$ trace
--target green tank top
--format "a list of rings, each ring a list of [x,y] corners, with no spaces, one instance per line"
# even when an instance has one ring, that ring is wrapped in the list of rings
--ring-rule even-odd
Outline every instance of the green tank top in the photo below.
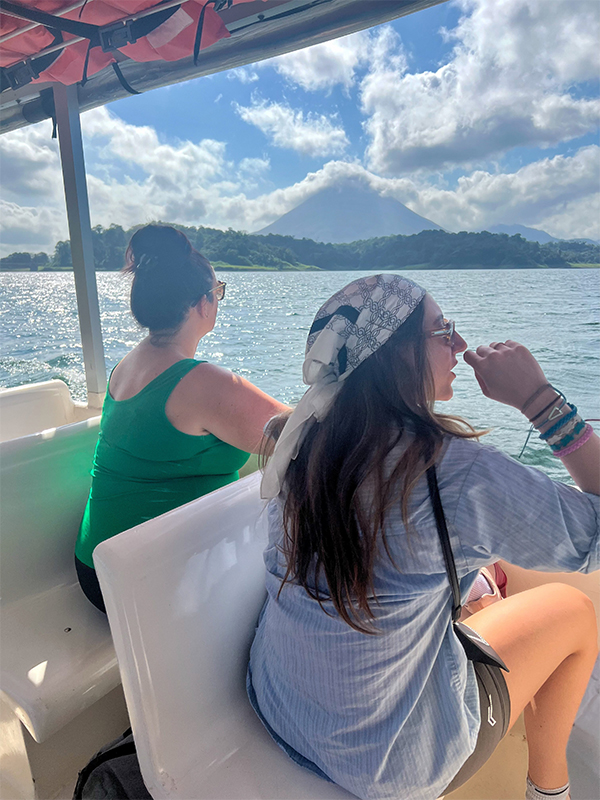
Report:
[[[186,503],[238,479],[238,471],[248,459],[248,454],[222,441],[212,434],[197,436],[184,433],[175,428],[166,416],[165,405],[172,391],[182,378],[202,361],[184,359],[168,368],[133,397],[116,402],[107,390],[103,406],[99,435],[92,468],[92,485],[76,543],[75,554],[80,561],[93,568],[92,552],[99,543],[123,531]]]

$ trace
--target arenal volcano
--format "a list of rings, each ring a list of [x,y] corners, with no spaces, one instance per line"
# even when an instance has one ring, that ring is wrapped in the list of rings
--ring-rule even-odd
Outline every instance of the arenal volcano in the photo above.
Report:
[[[268,226],[256,232],[262,236],[270,233],[291,236],[299,239],[308,238],[318,242],[341,243],[399,234],[408,235],[431,229],[442,230],[441,226],[413,212],[397,200],[380,196],[377,192],[361,183],[349,181],[321,190]]]

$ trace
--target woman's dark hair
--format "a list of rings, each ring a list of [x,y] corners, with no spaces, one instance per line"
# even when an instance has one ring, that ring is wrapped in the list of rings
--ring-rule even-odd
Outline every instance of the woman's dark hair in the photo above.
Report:
[[[133,275],[130,298],[131,312],[140,325],[149,329],[152,343],[158,346],[166,343],[182,324],[190,308],[209,292],[214,282],[214,272],[210,263],[204,256],[194,249],[184,233],[170,226],[151,224],[137,230],[133,235],[126,250],[126,263],[123,271]]]
[[[280,591],[289,580],[298,583],[322,605],[325,599],[330,600],[344,621],[357,631],[375,633],[369,599],[374,597],[373,570],[379,534],[389,557],[384,528],[387,513],[392,505],[400,501],[404,523],[409,530],[408,502],[412,489],[439,453],[445,434],[471,439],[481,435],[461,418],[434,413],[434,384],[427,357],[423,325],[424,308],[421,302],[407,320],[377,351],[362,363],[345,379],[332,407],[321,422],[314,422],[308,431],[296,459],[291,461],[285,476],[283,521],[285,534],[282,549],[287,562],[287,569]],[[415,434],[389,476],[385,469],[386,457],[399,441],[407,427]],[[322,570],[327,581],[328,596],[321,595],[318,584]]]

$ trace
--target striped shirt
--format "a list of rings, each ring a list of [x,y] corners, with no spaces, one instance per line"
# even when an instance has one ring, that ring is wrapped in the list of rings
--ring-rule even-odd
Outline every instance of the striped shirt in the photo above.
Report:
[[[262,715],[278,736],[337,783],[359,797],[380,800],[431,800],[441,794],[475,747],[480,721],[477,680],[451,627],[451,593],[425,478],[421,479],[410,498],[409,513],[414,529],[407,534],[398,507],[390,511],[385,534],[394,565],[381,545],[374,572],[376,635],[360,634],[342,621],[329,602],[324,603],[326,614],[302,587],[288,583],[277,598],[286,565],[279,549],[283,536],[280,498],[269,503],[269,543],[265,553],[268,596],[251,650],[251,683]],[[526,467],[492,447],[452,437],[437,467],[439,485],[464,600],[480,568],[501,559],[530,570],[590,572],[600,567],[599,519],[600,498],[554,481],[536,469]],[[400,449],[390,455],[391,463],[399,457]]]

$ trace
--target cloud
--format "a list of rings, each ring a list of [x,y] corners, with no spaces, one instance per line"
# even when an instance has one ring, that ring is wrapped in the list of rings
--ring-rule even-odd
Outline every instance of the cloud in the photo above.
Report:
[[[586,237],[600,239],[600,216],[598,212],[598,197],[600,150],[598,146],[582,147],[574,156],[558,156],[533,162],[512,173],[492,173],[482,170],[460,177],[455,189],[444,189],[423,181],[415,182],[410,190],[404,179],[395,188],[393,179],[388,186],[397,198],[409,203],[412,210],[433,220],[449,230],[474,230],[501,223],[509,224],[518,223],[542,229],[559,238]]]
[[[28,202],[43,202],[48,198],[58,199],[63,196],[59,154],[57,141],[51,138],[51,122],[46,122],[41,124],[28,127],[18,131],[9,132],[0,136],[0,157],[2,161],[2,195],[4,200],[16,200]]]
[[[57,141],[51,138],[52,127],[49,120],[17,131],[9,132],[0,136],[0,152],[2,183],[2,198],[0,202],[0,239],[3,254],[15,251],[38,251],[47,249],[50,242],[53,248],[56,239],[65,236],[67,229],[63,185]]]
[[[54,244],[59,237],[64,238],[66,223],[64,210],[53,208],[24,206],[0,199],[0,241],[2,245],[3,255],[15,251],[48,251],[50,242],[53,250]]]
[[[259,80],[259,76],[256,71],[249,67],[240,67],[229,70],[227,73],[228,80],[238,80],[243,84],[250,84]]]
[[[224,142],[208,139],[196,143],[185,141],[175,144],[161,143],[155,129],[149,126],[138,126],[126,123],[103,107],[91,111],[82,116],[82,131],[87,141],[93,142],[104,139],[108,145],[104,151],[100,150],[100,156],[110,160],[117,158],[137,165],[153,176],[155,180],[160,181],[163,188],[193,181],[202,184],[210,182],[223,175],[232,165],[226,161],[225,154],[226,146]]]
[[[347,92],[354,83],[357,68],[367,60],[369,54],[372,35],[367,32],[359,32],[354,34],[283,55],[263,62],[263,66],[270,66],[290,82],[301,87],[306,91],[314,91],[330,89],[340,84]]]
[[[360,88],[361,109],[366,118],[364,128],[370,139],[365,161],[374,172],[392,175],[420,170],[431,171],[443,170],[459,165],[476,165],[516,147],[549,147],[581,136],[595,129],[600,118],[600,100],[578,96],[572,86],[589,80],[595,81],[600,70],[600,17],[596,0],[575,3],[540,0],[456,0],[463,14],[456,28],[444,35],[456,44],[447,63],[434,72],[408,73],[405,62],[396,58],[390,44],[373,60]]]
[[[254,157],[252,158],[245,158],[240,161],[239,166],[239,172],[252,175],[258,175],[270,169],[270,159],[267,157],[260,158]]]
[[[234,109],[244,121],[257,127],[269,138],[272,144],[278,147],[293,150],[308,157],[322,157],[341,154],[350,143],[342,127],[333,123],[332,118],[314,113],[304,114],[303,110],[294,110],[288,105],[254,98],[251,106],[245,107],[234,102]]]
[[[461,176],[452,188],[421,173],[390,178],[377,175],[356,160],[331,160],[296,183],[267,192],[265,178],[270,168],[269,156],[243,158],[238,164],[228,159],[225,144],[211,140],[162,143],[153,128],[128,124],[103,107],[83,115],[83,120],[92,224],[118,224],[125,228],[155,220],[242,230],[259,230],[321,189],[352,179],[360,180],[383,195],[396,198],[412,210],[450,230],[478,229],[498,223],[521,223],[546,230],[554,236],[600,238],[598,192],[600,152],[599,146],[582,147],[572,155],[541,159],[511,173],[478,169]],[[2,253],[20,250],[52,252],[55,242],[68,236],[60,169],[50,123],[46,122],[0,137],[0,151],[3,155]],[[10,158],[18,162],[18,170],[10,171]]]
[[[491,173],[479,170],[460,178],[453,189],[436,186],[423,177],[388,178],[375,175],[356,162],[331,161],[298,183],[251,201],[250,207],[256,223],[248,229],[260,229],[322,189],[349,180],[359,180],[382,195],[397,199],[412,210],[451,231],[476,230],[500,223],[512,224],[516,222],[545,230],[558,238],[586,238],[600,239],[600,205],[598,165],[600,161],[600,146],[582,147],[574,156],[558,156],[530,163],[513,173]]]

